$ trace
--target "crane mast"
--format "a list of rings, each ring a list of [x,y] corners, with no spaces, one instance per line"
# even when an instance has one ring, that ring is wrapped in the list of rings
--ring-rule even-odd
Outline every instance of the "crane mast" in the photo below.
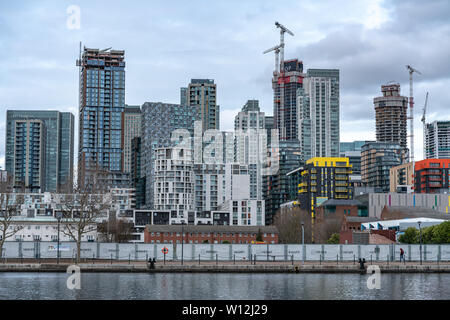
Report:
[[[409,102],[410,106],[410,118],[409,116],[410,124],[410,162],[414,162],[414,113],[413,106],[414,108],[413,93],[413,73],[415,72],[421,75],[421,73],[420,72],[409,65],[406,66],[409,72],[410,92]]]
[[[423,158],[425,159],[427,158],[426,145],[426,110],[428,101],[428,97],[429,93],[427,91],[426,96],[425,103],[423,109],[423,115],[421,120],[423,124]]]

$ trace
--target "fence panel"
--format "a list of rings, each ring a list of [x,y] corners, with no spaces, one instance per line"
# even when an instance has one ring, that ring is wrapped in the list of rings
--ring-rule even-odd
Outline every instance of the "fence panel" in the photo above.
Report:
[[[168,261],[172,261],[177,259],[175,258],[181,257],[181,247],[179,253],[175,251],[176,249],[176,245],[172,244],[156,244],[156,251],[155,256],[156,254],[156,260],[162,261],[164,260],[164,256],[163,249],[165,248],[167,249],[167,253],[165,256],[165,260]]]
[[[57,257],[58,243],[56,242],[41,242],[40,247],[40,252],[41,258],[49,258],[56,259]]]
[[[96,257],[97,255],[97,243],[93,242],[85,242],[81,243],[80,251],[80,255],[81,259],[91,259]]]
[[[19,256],[19,242],[5,242],[3,246],[3,250],[2,255],[3,258],[18,258]]]
[[[340,254],[339,255],[339,259],[341,259],[341,254],[342,256],[342,260],[345,261],[354,261],[352,260],[358,261],[358,245],[342,245],[342,250]]]
[[[269,245],[269,261],[284,261],[285,259],[285,246],[283,245],[276,244],[273,244]]]
[[[450,245],[441,245],[441,261],[450,261]]]
[[[318,261],[322,259],[322,245],[318,245],[312,244],[314,245],[307,245],[306,248],[306,260],[309,261]]]
[[[253,256],[252,260],[256,255],[256,260],[262,261],[266,261],[269,259],[270,249],[268,245],[266,244],[253,244],[252,247],[252,252]]]
[[[117,253],[117,248],[115,243],[100,243],[99,256],[100,259],[116,259]]]
[[[323,245],[324,250],[323,251],[322,260],[331,261],[335,261],[339,258],[340,254],[340,246],[338,245]]]
[[[131,243],[120,243],[119,246],[119,260],[129,260],[127,259],[133,260],[135,255],[135,245]]]
[[[137,244],[137,248],[136,253],[137,255],[135,259],[138,260],[145,260],[149,258],[156,258],[156,257],[153,251],[154,244]]]
[[[194,250],[194,244],[190,244],[184,243],[186,244],[176,244],[176,246],[177,260],[181,260],[182,256],[184,261],[192,261],[192,255]]]
[[[423,257],[424,261],[432,261],[436,262],[438,260],[439,252],[439,246],[437,245],[427,245],[423,246]]]
[[[232,244],[232,257],[237,261],[247,261],[248,259],[248,245],[244,244]]]
[[[24,259],[25,259],[33,258],[31,259],[38,258],[38,257],[35,251],[36,247],[36,243],[34,242],[22,242],[22,255]]]
[[[303,260],[303,246],[301,245],[287,245],[287,259],[290,260],[293,258],[295,260]]]
[[[214,262],[216,259],[216,254],[217,256],[217,260],[222,261],[229,261],[230,259],[230,254],[231,244],[214,244],[213,247],[213,254],[212,258]]]
[[[361,245],[361,258],[367,259],[366,260],[366,262],[373,261],[387,261],[387,258],[390,253],[389,245]]]

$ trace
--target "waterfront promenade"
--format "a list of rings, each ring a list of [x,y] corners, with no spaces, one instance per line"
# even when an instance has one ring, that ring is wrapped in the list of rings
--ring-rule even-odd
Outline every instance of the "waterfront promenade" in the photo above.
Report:
[[[148,263],[141,261],[81,261],[78,265],[82,272],[94,272],[157,273],[184,272],[189,273],[302,273],[360,273],[365,271],[360,269],[359,262],[338,262],[334,261],[318,262],[287,261],[283,262],[257,261],[256,264],[248,261],[244,262],[224,261],[212,262],[214,261],[184,261],[182,265],[180,261],[165,261],[167,262],[156,261],[154,269],[149,269]],[[383,262],[379,261],[371,263],[370,261],[365,264],[366,269],[372,265],[379,267],[382,273],[427,273],[431,272],[450,273],[450,262],[423,262],[421,265],[420,262]],[[59,265],[56,261],[49,259],[38,261],[7,261],[0,264],[0,272],[66,272],[68,266],[73,265],[75,261],[60,261]]]

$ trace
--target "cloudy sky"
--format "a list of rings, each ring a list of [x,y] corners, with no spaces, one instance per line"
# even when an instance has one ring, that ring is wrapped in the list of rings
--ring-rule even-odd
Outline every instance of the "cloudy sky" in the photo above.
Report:
[[[446,0],[409,1],[316,1],[264,1],[260,0],[188,1],[66,1],[0,1],[0,167],[4,164],[6,109],[47,109],[73,112],[77,118],[78,94],[78,72],[75,61],[78,56],[80,40],[86,47],[122,49],[126,51],[126,103],[140,105],[147,101],[179,103],[179,88],[187,85],[191,78],[212,78],[217,82],[218,102],[221,107],[221,130],[232,130],[234,116],[248,99],[258,99],[263,110],[268,114],[273,114],[271,79],[275,55],[261,53],[279,42],[279,33],[273,24],[277,20],[294,32],[294,37],[286,35],[285,59],[298,58],[304,62],[304,68],[339,68],[341,76],[341,141],[375,139],[373,98],[381,94],[380,85],[392,81],[400,82],[404,96],[409,94],[408,75],[405,65],[410,64],[423,73],[415,77],[415,159],[422,159],[422,125],[420,120],[426,92],[430,95],[427,116],[429,120],[450,119],[450,2]],[[80,28],[75,28],[74,11],[67,10],[74,5],[80,9]]]

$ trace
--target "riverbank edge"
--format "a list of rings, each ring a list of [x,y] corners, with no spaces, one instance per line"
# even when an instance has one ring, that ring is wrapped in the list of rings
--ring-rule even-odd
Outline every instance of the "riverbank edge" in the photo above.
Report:
[[[359,273],[364,272],[355,265],[351,266],[307,265],[296,264],[287,266],[280,266],[250,265],[246,266],[232,265],[189,265],[183,266],[179,265],[175,266],[171,265],[167,266],[159,265],[155,266],[155,269],[150,270],[145,266],[123,265],[95,265],[79,264],[80,272],[101,273]],[[41,272],[45,273],[58,272],[66,272],[70,264],[9,264],[5,265],[0,265],[0,272]],[[379,268],[382,273],[450,273],[450,265],[434,265],[422,266],[418,265],[392,266],[381,265]],[[366,264],[366,268],[370,266]]]

